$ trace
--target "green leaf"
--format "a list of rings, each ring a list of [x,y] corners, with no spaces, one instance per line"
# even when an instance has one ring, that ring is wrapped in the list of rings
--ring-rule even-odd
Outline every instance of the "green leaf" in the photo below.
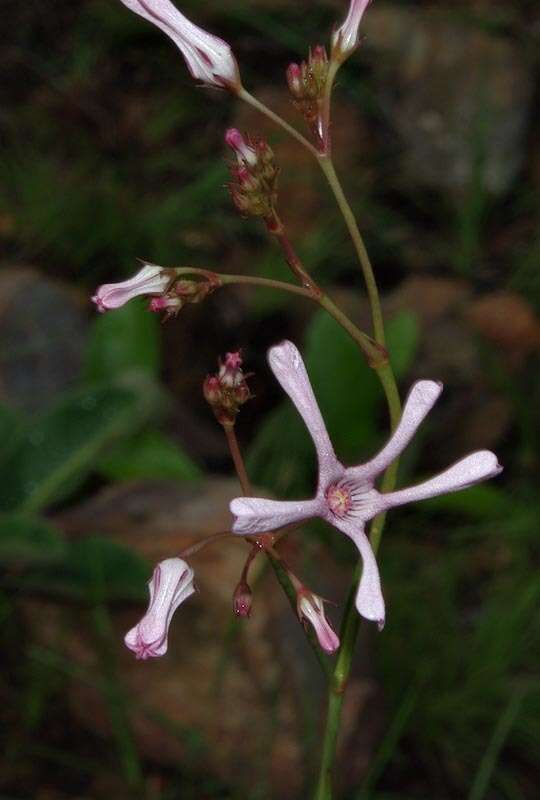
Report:
[[[141,371],[153,377],[160,371],[160,342],[159,323],[156,315],[150,313],[142,302],[134,300],[119,309],[97,316],[94,325],[93,331],[86,355],[84,374],[90,381],[105,380],[113,380],[126,372]]]
[[[387,326],[387,342],[391,363],[397,378],[405,376],[411,368],[418,349],[420,332],[417,316],[411,312],[402,311],[390,320]]]
[[[160,432],[155,430],[148,430],[140,433],[126,441],[120,443],[109,451],[100,461],[99,470],[105,477],[115,480],[120,480],[144,478],[165,478],[183,480],[192,480],[201,477],[201,471],[177,445],[171,441]]]
[[[17,446],[20,440],[20,436],[23,423],[21,419],[13,410],[0,403],[0,468]]]
[[[65,497],[79,485],[94,467],[106,448],[113,442],[131,434],[157,412],[160,399],[155,387],[146,381],[139,381],[133,385],[97,386],[80,391],[66,398],[51,410],[27,424],[22,434],[20,446],[7,460],[1,475],[0,511],[18,510],[35,512]]]
[[[64,539],[53,526],[41,519],[17,514],[11,515],[0,515],[0,561],[3,566],[22,568],[50,562],[57,562],[64,554],[66,545]]]
[[[48,589],[93,601],[98,600],[145,600],[147,596],[146,583],[151,575],[151,568],[143,558],[124,546],[101,537],[96,536],[81,539],[70,543],[63,560],[54,570],[41,570],[39,576],[32,576],[23,583],[29,589],[33,582]]]
[[[428,499],[422,503],[423,510],[427,512],[449,512],[467,516],[477,519],[504,519],[516,513],[517,509],[516,503],[511,500],[503,491],[488,484],[474,486],[458,492]]]

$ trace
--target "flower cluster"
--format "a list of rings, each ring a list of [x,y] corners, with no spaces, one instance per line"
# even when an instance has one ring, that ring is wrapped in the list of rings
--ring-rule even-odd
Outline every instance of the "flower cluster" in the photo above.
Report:
[[[228,186],[233,202],[242,215],[261,217],[267,220],[272,219],[277,199],[277,180],[279,171],[276,165],[273,152],[265,140],[245,137],[236,129],[232,128],[227,131],[225,137],[225,142],[233,151],[236,157],[236,162],[230,165],[232,181]]]
[[[309,52],[308,60],[297,63],[291,63],[287,69],[287,83],[295,105],[306,121],[316,139],[320,144],[324,144],[324,132],[322,124],[322,107],[328,76],[329,64],[326,49],[319,45]]]
[[[236,417],[242,405],[246,403],[252,396],[246,381],[247,377],[243,372],[240,352],[226,353],[224,361],[219,360],[219,370],[217,374],[207,376],[203,385],[203,393],[206,400],[212,408],[219,423],[225,426],[230,426],[234,425]]]

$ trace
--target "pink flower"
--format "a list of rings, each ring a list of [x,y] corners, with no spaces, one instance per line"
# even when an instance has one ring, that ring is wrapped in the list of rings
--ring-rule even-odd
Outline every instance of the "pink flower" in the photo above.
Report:
[[[314,499],[290,502],[275,501],[261,498],[241,497],[233,500],[230,507],[235,518],[233,531],[242,535],[257,534],[314,517],[321,517],[353,540],[363,560],[363,571],[356,598],[357,611],[368,620],[377,621],[380,627],[384,626],[385,610],[377,564],[369,541],[364,531],[364,525],[379,513],[403,504],[462,489],[498,474],[502,468],[491,451],[478,451],[461,460],[436,477],[415,486],[382,495],[375,487],[375,480],[400,454],[415,434],[416,430],[436,401],[442,389],[439,383],[423,380],[414,384],[405,404],[401,420],[386,446],[368,463],[345,468],[336,457],[313,393],[303,361],[296,347],[288,340],[269,350],[270,367],[300,413],[311,435],[317,452],[319,472],[317,493]]]
[[[136,296],[145,295],[161,295],[166,291],[171,281],[171,273],[157,266],[147,264],[134,276],[130,279],[122,282],[102,285],[91,299],[96,304],[98,311],[103,312],[121,307]]]
[[[305,589],[299,591],[297,608],[299,617],[301,621],[305,621],[311,624],[316,634],[320,647],[326,652],[330,654],[335,652],[339,648],[340,642],[338,637],[325,616],[324,609],[324,602],[322,598],[313,594]]]
[[[228,44],[218,37],[211,34],[192,23],[168,0],[121,0],[128,8],[154,24],[172,39],[182,53],[192,76],[206,84],[237,91],[242,87],[237,63]]]
[[[193,583],[194,572],[185,561],[179,558],[170,558],[159,563],[156,567],[149,583],[150,601],[147,613],[138,624],[127,633],[124,640],[127,647],[133,651],[138,659],[145,659],[164,655],[167,651],[168,643],[167,639],[169,626],[173,615],[179,605],[185,601],[195,590]]]
[[[359,27],[363,16],[369,4],[370,0],[351,0],[349,10],[347,17],[340,27],[333,32],[332,40],[333,56],[336,56],[339,61],[345,60],[357,47],[359,40]]]

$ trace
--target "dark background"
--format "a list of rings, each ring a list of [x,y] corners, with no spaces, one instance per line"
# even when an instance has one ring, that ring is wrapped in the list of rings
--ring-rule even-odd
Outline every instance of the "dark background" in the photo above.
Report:
[[[166,37],[113,0],[4,2],[0,81],[0,381],[1,733],[0,798],[12,798],[229,798],[251,800],[307,798],[319,755],[323,691],[316,664],[275,582],[260,563],[254,571],[254,615],[240,626],[232,617],[229,601],[246,553],[242,542],[210,547],[193,560],[200,592],[181,609],[172,625],[169,655],[152,663],[136,663],[121,640],[142,612],[152,565],[202,536],[229,527],[228,500],[238,492],[222,435],[201,397],[201,383],[226,350],[241,347],[255,396],[239,417],[238,432],[254,482],[279,498],[312,492],[314,455],[304,430],[265,365],[265,349],[286,334],[301,346],[339,455],[351,464],[369,458],[389,431],[381,389],[339,328],[303,301],[262,290],[226,288],[163,326],[139,303],[99,317],[88,300],[97,285],[132,275],[141,257],[166,266],[188,265],[288,279],[279,254],[259,223],[238,217],[228,197],[224,129],[231,124],[269,138],[281,168],[280,211],[309,269],[362,327],[370,327],[362,281],[342,221],[315,165],[281,132],[224,93],[194,86],[180,55]],[[391,351],[403,394],[416,377],[441,379],[446,391],[402,461],[400,485],[437,471],[477,447],[495,449],[506,470],[496,481],[390,514],[380,554],[389,622],[381,635],[364,626],[345,707],[338,775],[340,797],[352,800],[519,800],[536,796],[539,748],[538,601],[538,433],[540,323],[537,82],[540,17],[535,2],[374,2],[365,16],[363,46],[340,72],[333,111],[336,163],[364,233],[384,297]],[[179,5],[192,19],[232,43],[246,87],[301,127],[285,90],[284,69],[327,35],[348,9],[345,0],[186,0]],[[330,613],[337,626],[354,560],[353,549],[334,532],[315,525],[286,543],[287,559],[313,589],[339,603]]]

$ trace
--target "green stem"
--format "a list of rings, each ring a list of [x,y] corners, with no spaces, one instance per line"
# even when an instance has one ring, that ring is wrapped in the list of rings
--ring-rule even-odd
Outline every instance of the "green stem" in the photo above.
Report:
[[[371,312],[375,339],[380,345],[385,346],[385,338],[383,317],[377,285],[373,269],[352,209],[344,193],[330,157],[325,155],[319,155],[317,160],[332,190],[347,227],[358,257],[365,281]]]
[[[266,116],[283,129],[316,157],[318,157],[319,154],[316,148],[301,134],[292,126],[243,88],[238,92],[238,97]]]
[[[332,682],[329,687],[327,718],[320,772],[314,800],[332,800],[332,775],[344,693],[349,674],[360,621],[355,606],[355,597],[361,574],[361,565],[357,564],[352,585],[347,600],[340,633],[341,646],[338,654]],[[364,278],[371,311],[374,339],[383,352],[387,351],[382,310],[375,275],[354,214],[341,186],[329,153],[319,153],[315,147],[277,115],[246,92],[241,92],[240,96],[288,132],[314,155],[331,188],[348,230],[357,254]],[[386,358],[372,364],[382,384],[388,407],[392,430],[397,426],[401,413],[401,404],[394,374],[390,364]],[[372,545],[375,553],[379,546],[385,522],[385,515],[381,514],[374,518],[370,530]],[[381,486],[382,491],[392,491],[396,481],[398,465],[397,459],[385,472]],[[331,81],[325,99],[325,111],[328,129],[330,125]],[[350,322],[345,328],[359,345],[359,340],[353,333]],[[327,304],[326,309],[332,314]]]

